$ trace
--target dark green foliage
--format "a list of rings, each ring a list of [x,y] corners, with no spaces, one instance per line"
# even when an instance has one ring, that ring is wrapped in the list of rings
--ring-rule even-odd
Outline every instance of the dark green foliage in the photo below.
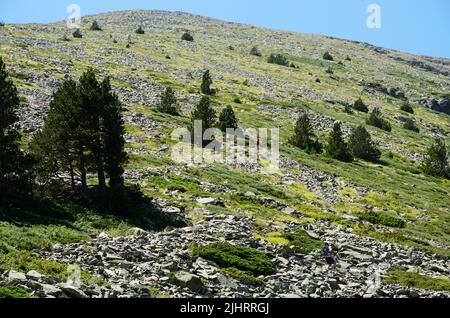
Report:
[[[247,272],[254,276],[267,275],[275,273],[276,269],[274,264],[268,256],[254,249],[234,245],[227,243],[212,243],[202,247],[198,247],[194,249],[194,256],[203,258],[212,261],[222,268],[235,268],[241,271]]]
[[[194,40],[193,36],[188,32],[186,32],[182,35],[181,39],[185,41],[193,42]]]
[[[234,97],[233,101],[235,102],[233,103],[242,104],[242,102],[240,98],[241,97],[235,96],[237,97]]]
[[[290,233],[283,234],[285,238],[289,241],[289,244],[293,246],[302,253],[307,253],[319,250],[323,247],[323,242],[319,240],[315,239],[308,235],[306,231],[302,229],[298,229],[297,231]]]
[[[352,133],[349,140],[349,144],[350,150],[354,157],[369,161],[375,162],[379,160],[381,153],[373,144],[369,133],[364,126],[360,126],[355,128]]]
[[[307,114],[304,114],[297,120],[294,131],[294,136],[290,139],[290,143],[295,146],[308,152],[312,152],[321,153],[322,151],[322,145],[318,142],[313,130],[313,128]]]
[[[17,124],[18,120],[17,113],[20,101],[16,87],[10,79],[2,58],[0,56],[0,207],[8,201],[12,203],[17,197],[28,195],[31,190],[31,180],[32,162],[30,158],[22,152],[19,146],[21,135],[17,128]]]
[[[351,58],[348,56],[346,56],[345,60],[347,61],[351,61]]]
[[[167,87],[164,93],[162,93],[161,97],[161,101],[159,105],[158,106],[158,111],[172,115],[179,115],[178,107],[178,103],[177,99],[175,95],[175,91],[170,87]]]
[[[369,111],[367,106],[364,103],[360,97],[359,99],[354,102],[353,108],[358,111],[367,113]]]
[[[349,114],[353,114],[353,110],[351,105],[347,104],[346,104],[344,109],[345,113]]]
[[[199,120],[202,122],[202,137],[206,130],[215,126],[217,117],[215,110],[211,106],[210,99],[206,96],[202,97],[202,98],[194,111],[191,116],[191,132],[193,132],[194,126],[194,121]]]
[[[423,171],[427,174],[434,176],[439,177],[450,179],[450,167],[448,161],[448,156],[446,147],[445,143],[443,139],[436,139],[434,143],[430,147],[427,151],[425,159],[422,165]]]
[[[400,108],[401,110],[411,114],[414,114],[414,110],[412,106],[408,102],[404,102],[401,106]]]
[[[212,95],[214,94],[214,90],[211,89],[212,81],[211,75],[209,70],[206,70],[203,75],[202,78],[201,89],[201,93],[207,95]]]
[[[334,74],[334,72],[332,68],[330,67],[328,67],[326,71],[327,74]]]
[[[364,212],[358,213],[358,217],[361,219],[365,220],[373,224],[377,224],[395,228],[402,228],[406,227],[406,221],[403,219],[388,213],[384,212],[366,211],[368,212]]]
[[[407,118],[404,123],[403,126],[403,128],[409,130],[419,133],[420,131],[420,130],[417,126],[415,122],[415,121],[410,118]]]
[[[262,55],[262,54],[257,46],[255,46],[250,50],[250,54],[256,56],[261,57]]]
[[[324,53],[323,58],[324,60],[333,61],[334,59],[331,54],[327,51],[327,52]]]
[[[22,287],[9,285],[10,286],[0,286],[0,299],[5,298],[12,298],[16,299],[21,298],[32,298],[32,295],[30,294],[23,288]]]
[[[74,38],[81,38],[83,37],[82,33],[80,29],[76,29],[73,33],[74,34],[72,34]]]
[[[138,34],[142,35],[145,34],[145,31],[142,26],[140,26],[136,29],[135,33]]]
[[[263,281],[260,279],[255,277],[247,272],[242,271],[237,269],[233,267],[229,267],[231,268],[226,268],[222,270],[222,272],[235,279],[241,282],[246,284],[258,286],[263,285]]]
[[[231,106],[227,106],[220,114],[219,117],[218,127],[222,132],[226,132],[227,128],[231,128],[234,129],[238,128],[238,122],[233,109]]]
[[[102,31],[102,29],[96,20],[94,21],[93,22],[90,28],[91,31]]]
[[[267,62],[271,64],[275,64],[283,66],[289,66],[289,62],[287,58],[282,54],[276,54],[272,53],[268,58]]]
[[[97,81],[94,70],[90,69],[81,76],[79,83],[69,79],[54,94],[50,106],[50,110],[42,131],[35,136],[31,146],[34,156],[38,160],[41,178],[46,181],[50,180],[63,171],[68,173],[71,178],[72,188],[76,185],[75,181],[77,174],[83,190],[87,189],[87,171],[95,171],[97,175],[101,206],[101,211],[106,211],[108,207],[106,180],[108,176],[110,191],[116,199],[124,185],[123,175],[124,171],[123,165],[127,162],[127,155],[124,149],[125,141],[123,136],[125,131],[122,116],[123,109],[117,95],[112,92],[109,78],[105,78],[102,82]]]
[[[383,118],[381,112],[378,108],[374,108],[366,122],[367,122],[367,124],[384,130],[389,132],[393,129],[392,128],[389,122]]]
[[[327,154],[331,157],[344,162],[349,162],[353,161],[353,157],[349,149],[347,144],[345,143],[341,129],[341,125],[338,121],[334,126],[332,131],[329,136],[327,148]]]
[[[6,24],[2,21],[0,21],[0,27],[4,27],[5,25]]]

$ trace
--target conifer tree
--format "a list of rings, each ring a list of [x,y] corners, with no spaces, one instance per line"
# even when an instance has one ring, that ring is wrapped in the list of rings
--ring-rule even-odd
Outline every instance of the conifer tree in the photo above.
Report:
[[[201,93],[207,95],[213,95],[213,90],[211,89],[212,81],[211,75],[209,70],[206,70],[203,75],[202,80],[201,89]]]
[[[356,110],[367,113],[369,111],[367,106],[364,103],[360,97],[359,99],[354,102],[353,108]]]
[[[364,126],[359,126],[354,129],[350,137],[349,142],[349,146],[352,153],[354,157],[369,161],[375,162],[378,161],[382,153],[374,146],[369,133]]]
[[[178,107],[178,103],[177,99],[175,95],[175,91],[170,87],[167,87],[165,91],[165,92],[162,93],[161,98],[160,104],[157,106],[158,111],[172,115],[179,115]]]
[[[318,142],[316,137],[314,133],[312,125],[307,114],[304,114],[297,120],[294,131],[294,135],[290,141],[293,145],[308,152],[314,151],[318,153],[322,153],[322,145]]]
[[[427,174],[438,177],[442,177],[450,179],[450,168],[448,160],[448,156],[446,146],[444,140],[440,139],[436,139],[432,145],[428,148],[422,167],[423,171]]]
[[[386,120],[383,117],[380,110],[378,108],[374,108],[366,122],[368,124],[373,126],[384,130],[390,132],[392,129],[390,123]]]
[[[338,122],[336,122],[331,133],[330,134],[327,147],[327,152],[329,156],[338,160],[345,162],[350,162],[354,159],[348,148],[348,146],[344,140],[343,135],[341,128],[341,124]]]
[[[16,87],[10,79],[2,58],[0,56],[0,205],[2,205],[8,200],[12,200],[17,195],[27,195],[31,190],[31,162],[29,157],[22,152],[19,146],[21,135],[17,127],[18,119],[17,113],[20,101]]]
[[[193,113],[191,117],[192,127],[191,131],[193,131],[195,121],[198,120],[202,122],[202,137],[206,130],[215,126],[216,120],[216,114],[215,110],[211,106],[210,100],[207,96],[203,96]]]
[[[238,127],[238,122],[233,109],[232,107],[228,105],[227,107],[223,109],[219,116],[219,119],[218,128],[225,133],[227,129],[228,128],[237,129]]]
[[[102,29],[97,21],[96,20],[94,21],[93,22],[90,28],[91,31],[102,31]]]

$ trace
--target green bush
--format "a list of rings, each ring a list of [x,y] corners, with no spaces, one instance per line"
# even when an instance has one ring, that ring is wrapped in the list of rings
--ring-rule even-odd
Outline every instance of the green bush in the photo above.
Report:
[[[289,62],[287,58],[282,54],[275,54],[271,53],[267,61],[271,64],[275,64],[283,66],[289,66]]]
[[[353,108],[356,110],[367,113],[368,112],[368,108],[364,103],[360,97],[359,99],[354,102]]]
[[[139,26],[137,30],[134,32],[137,34],[142,34],[140,35],[145,34],[145,31],[142,26]]]
[[[33,296],[27,292],[24,288],[17,286],[0,286],[0,299],[5,298],[33,298]]]
[[[193,36],[190,33],[186,32],[182,35],[181,39],[185,41],[193,42],[194,40]]]
[[[323,58],[324,60],[333,61],[334,59],[332,55],[331,55],[328,51],[324,53]]]
[[[235,268],[231,267],[232,268],[226,268],[222,270],[222,272],[235,279],[247,284],[259,286],[263,284],[263,282],[261,279],[257,278],[246,272],[241,271]]]
[[[91,31],[102,31],[102,29],[98,23],[97,21],[93,21],[93,22],[90,28]]]
[[[409,113],[414,114],[414,110],[411,105],[407,102],[406,102],[402,104],[400,108],[401,110],[406,112]]]
[[[72,35],[73,35],[74,38],[82,38],[83,36],[80,30],[81,29],[78,29],[74,31]]]
[[[383,118],[381,112],[378,108],[374,108],[366,122],[367,122],[367,124],[381,129],[389,132],[393,129],[392,128],[389,122]]]
[[[260,57],[262,56],[262,54],[258,48],[259,47],[255,46],[251,49],[250,54],[252,55]]]
[[[408,118],[407,118],[404,123],[403,128],[409,130],[419,133],[420,131],[416,124],[412,119]]]
[[[254,276],[267,275],[275,273],[276,269],[274,264],[268,256],[263,253],[251,248],[233,245],[229,243],[212,243],[208,245],[194,248],[194,256],[203,258],[212,261],[222,268],[234,268],[248,273]]]
[[[438,291],[443,291],[450,292],[450,279],[446,277],[438,278],[431,277],[423,275],[417,272],[408,272],[401,270],[397,269],[388,272],[388,276],[383,280],[387,283],[397,283],[406,286],[416,288]]]
[[[403,219],[385,212],[380,212],[368,211],[366,212],[362,212],[358,213],[359,218],[367,221],[373,224],[378,224],[383,225],[388,227],[399,228],[405,228],[406,226],[406,221]]]
[[[289,241],[291,245],[295,246],[301,253],[308,253],[322,248],[323,244],[323,242],[312,237],[308,235],[306,231],[302,229],[298,229],[298,230],[292,233],[288,233],[284,234],[284,238],[288,240]]]

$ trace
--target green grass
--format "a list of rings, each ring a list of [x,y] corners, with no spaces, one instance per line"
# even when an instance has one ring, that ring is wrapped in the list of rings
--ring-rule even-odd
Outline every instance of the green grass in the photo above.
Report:
[[[233,245],[229,243],[211,243],[210,245],[195,247],[193,251],[195,257],[200,257],[212,261],[222,268],[234,268],[244,272],[247,272],[254,276],[266,275],[273,274],[276,270],[274,264],[268,256],[254,249]]]
[[[222,272],[227,275],[244,283],[247,284],[258,286],[263,285],[263,281],[261,279],[257,278],[252,275],[245,272],[232,267],[228,268],[222,269]]]
[[[302,229],[298,229],[298,230],[292,233],[285,233],[284,238],[288,240],[290,245],[292,245],[302,253],[308,253],[314,251],[320,250],[323,246],[323,242],[312,237],[308,235],[306,231]]]
[[[387,283],[397,283],[405,286],[436,291],[443,291],[450,292],[450,279],[447,277],[432,277],[428,276],[415,272],[408,272],[400,270],[394,270],[389,272],[387,277],[383,280]]]
[[[406,227],[406,223],[405,220],[394,215],[393,213],[369,211],[365,211],[357,214],[359,218],[367,221],[373,224],[378,224],[390,227],[398,228],[402,228]]]

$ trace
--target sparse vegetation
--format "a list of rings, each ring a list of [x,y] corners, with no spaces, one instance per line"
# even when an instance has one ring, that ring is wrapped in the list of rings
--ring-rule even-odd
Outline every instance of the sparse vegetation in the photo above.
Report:
[[[91,25],[90,28],[91,31],[102,31],[102,29],[99,24],[96,20],[94,20]]]
[[[222,268],[233,268],[250,274],[255,277],[262,275],[269,275],[275,272],[275,266],[268,256],[254,249],[233,245],[229,243],[212,243],[208,245],[194,248],[194,256],[203,258],[212,261]]]
[[[381,112],[378,108],[374,108],[370,114],[369,118],[367,119],[366,123],[373,126],[389,132],[393,129],[392,128],[389,122],[383,118]]]
[[[283,66],[289,66],[289,62],[287,58],[282,54],[276,54],[272,53],[268,58],[267,62],[271,64],[275,64]]]
[[[421,274],[417,272],[410,272],[400,269],[395,269],[388,272],[388,276],[384,280],[384,282],[389,283],[397,283],[405,286],[436,291],[445,291],[450,292],[450,280],[446,277],[432,277]]]

